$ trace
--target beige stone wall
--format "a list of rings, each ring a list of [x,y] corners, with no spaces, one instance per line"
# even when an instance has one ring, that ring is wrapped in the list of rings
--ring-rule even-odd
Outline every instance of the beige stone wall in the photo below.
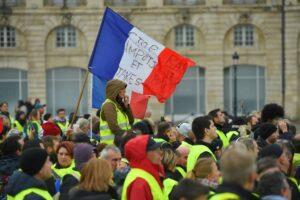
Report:
[[[266,102],[272,102],[281,103],[281,36],[280,11],[279,2],[266,0],[266,5],[234,6],[222,5],[222,0],[206,0],[206,5],[196,6],[163,6],[163,0],[147,0],[145,6],[137,7],[128,7],[116,6],[116,10],[127,18],[136,26],[157,40],[173,48],[173,28],[184,23],[192,25],[197,28],[196,47],[192,49],[175,49],[184,55],[193,58],[199,66],[206,67],[206,112],[216,107],[223,107],[223,69],[233,64],[231,56],[234,51],[240,52],[240,64],[252,64],[266,67]],[[43,6],[43,0],[26,0],[26,7],[18,7],[13,9],[13,13],[5,23],[16,28],[18,35],[17,39],[19,46],[15,49],[0,49],[0,68],[9,67],[28,70],[29,96],[40,97],[42,101],[46,101],[46,90],[45,79],[46,69],[50,68],[68,66],[86,68],[95,40],[104,8],[104,0],[87,0],[87,5],[75,8],[70,8],[65,10],[55,7]],[[288,115],[294,118],[300,114],[300,4],[295,0],[291,0],[287,5],[286,24],[286,64],[287,68],[286,75],[287,79],[286,96],[286,110]],[[55,37],[53,29],[67,23],[77,28],[79,41],[76,49],[58,49],[54,47]],[[237,48],[233,46],[233,26],[244,23],[249,23],[255,25],[255,44],[253,48]],[[159,103],[152,97],[148,108],[153,112],[154,117],[157,118],[164,113],[164,105]],[[67,16],[70,12],[72,16],[70,21]]]

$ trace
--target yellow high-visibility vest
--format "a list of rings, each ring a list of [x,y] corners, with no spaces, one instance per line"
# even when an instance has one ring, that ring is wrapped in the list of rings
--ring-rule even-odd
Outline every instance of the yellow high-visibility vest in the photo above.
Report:
[[[36,195],[40,196],[46,200],[50,200],[54,199],[52,197],[47,190],[43,190],[38,188],[30,188],[26,189],[22,191],[13,197],[14,196],[7,195],[7,200],[22,200],[28,195],[32,193],[36,194]]]
[[[102,116],[100,113],[100,133],[101,143],[112,144],[113,144],[115,135],[112,133],[108,126],[107,121],[103,120],[101,116]],[[129,120],[126,114],[122,112],[114,102],[109,99],[106,99],[102,106],[106,103],[112,103],[115,107],[117,114],[117,119],[118,125],[121,129],[125,130],[129,130],[131,127],[129,123]],[[102,110],[104,109],[100,109]]]
[[[213,152],[211,152],[211,151],[207,146],[203,145],[193,145],[188,156],[187,163],[187,172],[192,171],[199,157],[202,153],[207,152],[211,155],[214,160],[217,161],[215,156]]]

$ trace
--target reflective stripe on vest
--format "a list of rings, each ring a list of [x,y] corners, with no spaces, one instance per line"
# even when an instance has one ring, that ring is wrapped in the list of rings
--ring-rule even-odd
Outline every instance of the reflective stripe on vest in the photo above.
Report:
[[[73,159],[71,165],[67,168],[62,168],[60,169],[56,168],[56,164],[52,165],[51,168],[53,171],[56,178],[60,178],[61,179],[67,174],[72,174],[74,170],[72,169],[75,167],[75,163]]]
[[[20,122],[16,120],[15,119],[14,124],[16,128],[19,132],[19,133],[23,133],[23,131],[24,127],[19,123]]]
[[[199,157],[202,153],[207,152],[211,155],[214,160],[217,161],[215,156],[207,146],[203,145],[193,145],[188,156],[187,163],[187,172],[192,171]]]
[[[300,153],[295,153],[293,159],[293,165],[297,167],[300,166]]]
[[[240,197],[237,195],[233,193],[229,193],[229,192],[227,193],[221,193],[213,195],[209,200],[240,200]]]
[[[32,193],[33,193],[47,200],[51,200],[53,199],[52,197],[47,190],[44,190],[36,188],[29,188],[27,189],[22,191],[15,196],[14,197],[9,195],[7,195],[7,200],[22,200],[28,195]]]
[[[113,144],[114,139],[114,135],[109,128],[107,121],[103,120],[101,116],[103,115],[101,114],[100,115],[100,138],[102,139],[100,139],[102,143],[111,144]],[[129,122],[127,115],[122,112],[114,102],[109,99],[106,99],[102,106],[106,103],[112,103],[115,107],[117,114],[117,122],[119,127],[124,130],[128,130],[131,128]],[[103,110],[102,108],[100,109]],[[100,112],[102,113],[102,111]]]
[[[177,166],[176,169],[182,176],[184,179],[186,175],[186,173],[182,167]]]
[[[229,143],[231,141],[232,137],[232,136],[236,135],[234,136],[239,136],[239,132],[235,131],[229,131],[226,135],[228,139]]]
[[[149,173],[141,169],[136,168],[132,168],[128,174],[126,178],[123,186],[122,195],[122,200],[127,200],[127,190],[130,184],[137,178],[141,178],[145,181],[146,181],[151,190],[152,198],[154,200],[162,200],[163,198],[163,193],[161,188],[159,184],[153,176]]]
[[[166,178],[163,182],[164,187],[163,192],[164,198],[165,200],[169,200],[169,196],[172,191],[174,187],[174,186],[178,185],[178,182],[172,179],[168,178]]]
[[[223,148],[227,148],[225,147],[229,146],[229,142],[225,134],[221,131],[220,130],[216,130],[217,133],[222,142],[223,146]]]

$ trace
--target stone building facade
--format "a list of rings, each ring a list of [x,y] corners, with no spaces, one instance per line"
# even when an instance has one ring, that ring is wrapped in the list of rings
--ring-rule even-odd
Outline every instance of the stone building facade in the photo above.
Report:
[[[239,58],[236,64],[237,68],[237,97],[238,113],[245,114],[261,108],[263,104],[271,102],[282,103],[281,76],[282,61],[281,56],[282,47],[281,32],[281,0],[275,0],[6,0],[6,4],[0,8],[0,84],[1,100],[6,100],[11,104],[15,104],[18,99],[24,99],[30,97],[38,97],[48,105],[49,112],[54,112],[57,107],[67,107],[69,112],[75,104],[99,27],[105,6],[109,6],[126,18],[133,24],[158,41],[188,57],[196,61],[197,67],[189,70],[172,98],[165,104],[159,104],[155,98],[151,98],[148,109],[152,111],[155,118],[168,113],[177,119],[182,119],[189,115],[202,114],[214,108],[219,107],[233,113],[234,63],[232,56],[234,52],[238,52]],[[286,54],[286,80],[285,107],[287,115],[293,119],[300,115],[300,0],[286,0],[285,50]],[[90,106],[90,87],[87,87],[81,107],[81,113],[86,112]]]

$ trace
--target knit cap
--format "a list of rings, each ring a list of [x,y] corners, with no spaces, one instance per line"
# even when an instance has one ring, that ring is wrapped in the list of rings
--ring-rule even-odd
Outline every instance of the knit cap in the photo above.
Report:
[[[81,169],[85,163],[89,161],[89,160],[92,156],[94,152],[93,150],[94,150],[93,146],[89,144],[85,143],[80,143],[76,145],[73,151],[74,153],[75,166],[78,170],[82,170]]]
[[[278,128],[274,125],[270,123],[265,123],[261,125],[259,129],[259,134],[261,138],[265,140],[273,134],[277,129]]]
[[[47,160],[48,156],[47,151],[41,148],[35,147],[34,148],[30,148],[25,150],[22,154],[20,160],[20,167],[23,172],[31,176],[36,175],[42,168]]]

